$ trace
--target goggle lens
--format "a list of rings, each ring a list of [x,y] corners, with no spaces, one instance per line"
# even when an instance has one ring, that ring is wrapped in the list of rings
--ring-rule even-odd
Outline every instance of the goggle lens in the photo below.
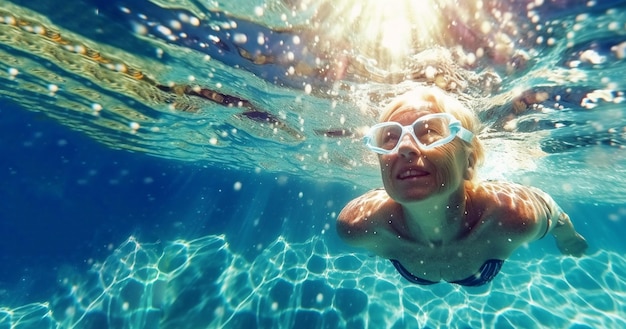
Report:
[[[423,116],[410,125],[404,126],[396,122],[386,122],[378,124],[372,127],[365,139],[366,144],[372,151],[383,154],[394,152],[397,148],[404,135],[410,134],[421,147],[428,149],[436,147],[447,143],[454,139],[457,135],[462,139],[468,142],[472,142],[473,134],[461,126],[460,122],[451,115],[447,113],[439,113]]]

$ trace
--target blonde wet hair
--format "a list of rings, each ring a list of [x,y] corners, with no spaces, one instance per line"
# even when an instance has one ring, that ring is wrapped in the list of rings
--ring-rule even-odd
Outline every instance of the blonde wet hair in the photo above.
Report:
[[[483,145],[478,137],[481,127],[480,121],[476,115],[472,110],[465,106],[456,98],[435,87],[422,86],[411,90],[394,98],[384,109],[379,119],[379,122],[387,122],[396,111],[402,108],[413,105],[417,108],[422,108],[425,102],[429,104],[429,109],[434,113],[448,113],[452,115],[461,122],[463,127],[474,133],[474,137],[468,147],[469,147],[470,154],[473,158],[472,166],[477,169],[484,162],[485,154]],[[465,141],[463,145],[468,145]]]

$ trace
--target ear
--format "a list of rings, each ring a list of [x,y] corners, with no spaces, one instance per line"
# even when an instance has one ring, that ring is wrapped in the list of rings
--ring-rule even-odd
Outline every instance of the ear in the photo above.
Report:
[[[470,151],[467,162],[467,166],[466,170],[464,174],[464,179],[468,180],[472,180],[475,176],[476,155],[475,154],[471,149]]]

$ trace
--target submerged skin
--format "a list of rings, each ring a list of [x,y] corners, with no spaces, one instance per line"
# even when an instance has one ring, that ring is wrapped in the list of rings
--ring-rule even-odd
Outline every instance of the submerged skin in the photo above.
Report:
[[[553,234],[561,253],[580,257],[587,248],[586,240],[576,232],[567,214],[563,212],[549,195],[536,188],[505,182],[474,180],[474,174],[479,156],[469,144],[457,138],[447,144],[428,150],[420,149],[411,136],[405,135],[397,153],[378,155],[384,188],[371,191],[349,202],[338,216],[337,229],[339,236],[350,245],[364,248],[383,258],[398,260],[405,268],[415,275],[430,281],[454,281],[466,278],[476,273],[483,263],[490,259],[507,259],[519,246],[541,238],[549,233]],[[420,95],[416,94],[404,101],[392,112],[387,121],[396,121],[403,125],[409,125],[421,116],[447,110],[424,106],[425,99],[414,99]],[[435,93],[436,97],[450,97],[443,94]]]

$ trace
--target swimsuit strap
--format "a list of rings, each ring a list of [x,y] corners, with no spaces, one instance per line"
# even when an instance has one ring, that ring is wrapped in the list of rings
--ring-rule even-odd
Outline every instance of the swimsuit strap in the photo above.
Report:
[[[465,286],[478,286],[483,285],[492,281],[499,272],[505,260],[495,259],[489,259],[484,263],[476,274],[462,280],[454,281],[450,282],[457,284]]]
[[[450,282],[451,283],[466,286],[479,286],[490,282],[499,272],[505,260],[495,259],[488,259],[481,267],[477,273],[464,279]],[[390,259],[391,262],[402,277],[412,283],[422,285],[430,285],[438,282],[428,280],[420,278],[414,275],[409,271],[398,261],[394,259]]]
[[[428,280],[420,278],[416,276],[411,273],[398,261],[394,259],[390,259],[391,262],[399,273],[401,274],[401,276],[412,283],[422,285],[429,285],[439,283],[437,282]]]

